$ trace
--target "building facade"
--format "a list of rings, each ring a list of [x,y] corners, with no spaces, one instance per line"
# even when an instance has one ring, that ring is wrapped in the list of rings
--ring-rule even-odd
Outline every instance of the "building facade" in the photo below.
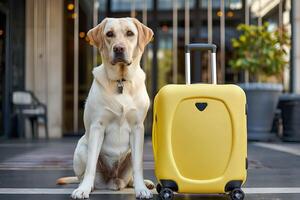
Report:
[[[134,16],[154,30],[155,36],[154,41],[148,46],[142,61],[142,65],[147,75],[147,87],[150,97],[153,98],[159,88],[166,84],[175,82],[184,83],[184,45],[189,42],[212,42],[218,45],[218,78],[220,83],[235,83],[244,81],[244,74],[232,71],[228,64],[232,54],[231,39],[238,36],[236,29],[237,25],[241,23],[257,24],[267,21],[275,28],[284,24],[292,34],[292,43],[290,65],[285,72],[285,87],[287,91],[300,93],[300,51],[299,46],[300,30],[299,1],[293,0],[278,0],[274,1],[264,0],[191,0],[187,1],[181,0],[172,1],[168,0],[0,0],[0,53],[1,75],[1,113],[0,134],[7,137],[16,136],[16,129],[11,100],[13,91],[20,90],[31,90],[48,108],[48,126],[50,137],[55,138],[66,136],[80,135],[84,132],[82,118],[85,99],[93,78],[91,72],[93,68],[101,63],[101,59],[97,51],[89,45],[86,36],[87,31],[106,17],[119,17]],[[205,82],[210,81],[208,59],[207,54],[195,53],[192,58],[193,66],[197,66],[192,69],[192,82],[201,81]],[[148,133],[151,128],[151,112],[146,121]],[[40,127],[42,138],[44,134],[42,127]]]

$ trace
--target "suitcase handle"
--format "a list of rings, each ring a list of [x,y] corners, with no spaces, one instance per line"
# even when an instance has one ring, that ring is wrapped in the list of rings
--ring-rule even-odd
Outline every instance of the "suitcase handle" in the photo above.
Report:
[[[185,46],[185,76],[186,84],[191,84],[190,61],[190,51],[193,50],[202,50],[202,51],[206,50],[210,50],[212,55],[211,56],[211,70],[212,84],[217,84],[217,80],[216,63],[216,53],[217,47],[215,44],[201,43],[192,43],[194,44],[189,44]]]

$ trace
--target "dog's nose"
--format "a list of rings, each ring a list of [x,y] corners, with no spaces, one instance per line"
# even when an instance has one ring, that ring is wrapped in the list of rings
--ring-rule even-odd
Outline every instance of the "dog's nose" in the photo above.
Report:
[[[124,53],[125,48],[122,46],[117,45],[113,47],[113,51],[116,53]]]

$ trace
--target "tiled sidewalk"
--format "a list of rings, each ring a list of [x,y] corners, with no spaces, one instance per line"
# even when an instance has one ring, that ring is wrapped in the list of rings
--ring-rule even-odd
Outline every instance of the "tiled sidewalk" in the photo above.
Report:
[[[73,175],[72,166],[72,155],[76,145],[77,139],[75,139],[67,139],[44,141],[0,141],[0,199],[28,199],[32,200],[39,199],[69,199],[69,195],[76,185],[56,186],[54,181],[59,177],[64,176]],[[265,200],[279,200],[283,199],[290,200],[300,200],[300,144],[278,143],[273,144],[261,143],[250,143],[248,150],[248,155],[250,163],[247,182],[245,186],[246,199]],[[135,199],[132,189],[127,189],[118,193],[110,191],[97,191],[89,197],[92,199]],[[145,141],[144,162],[145,177],[154,180],[153,159],[150,138]],[[177,195],[175,199],[228,199],[223,196],[205,196],[191,195],[189,196]],[[158,199],[157,194],[153,199]]]

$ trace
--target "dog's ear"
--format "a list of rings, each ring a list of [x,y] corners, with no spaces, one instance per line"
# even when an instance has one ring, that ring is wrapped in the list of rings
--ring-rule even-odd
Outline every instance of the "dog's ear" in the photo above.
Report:
[[[153,31],[148,27],[143,24],[138,20],[134,18],[132,18],[133,21],[137,28],[138,32],[138,45],[140,50],[143,51],[145,47],[152,39],[153,35]]]
[[[87,35],[89,40],[89,43],[94,46],[100,49],[104,48],[103,47],[104,39],[103,40],[104,34],[103,35],[104,28],[107,22],[107,18],[105,18],[102,22],[95,27],[88,31]]]

